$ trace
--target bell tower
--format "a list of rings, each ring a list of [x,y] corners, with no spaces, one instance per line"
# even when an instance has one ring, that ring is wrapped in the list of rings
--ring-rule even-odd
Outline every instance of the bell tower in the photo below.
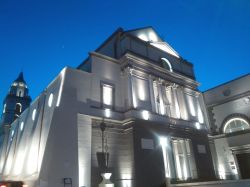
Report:
[[[28,88],[26,83],[24,79],[23,72],[21,72],[15,81],[12,83],[8,93],[5,98],[3,102],[3,107],[2,116],[1,127],[6,130],[10,128],[11,123],[17,118],[18,118],[23,111],[29,106],[31,102],[31,98],[28,94]]]

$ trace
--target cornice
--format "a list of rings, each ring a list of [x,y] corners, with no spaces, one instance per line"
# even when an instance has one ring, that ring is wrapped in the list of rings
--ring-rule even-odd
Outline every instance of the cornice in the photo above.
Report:
[[[178,74],[177,73],[168,71],[163,68],[156,65],[145,60],[140,58],[133,55],[128,52],[120,59],[122,67],[125,67],[129,65],[134,65],[135,68],[140,69],[146,71],[150,71],[154,70],[157,72],[159,72],[159,76],[160,78],[160,73],[164,74],[167,78],[171,80],[175,79],[177,81],[175,82],[180,82],[184,85],[188,85],[189,87],[194,88],[196,89],[200,84],[200,83],[194,80],[182,75]],[[146,67],[145,69],[140,67],[138,67],[140,66],[145,67]],[[140,65],[138,66],[135,65]]]
[[[120,61],[116,59],[102,54],[97,52],[90,52],[89,54],[90,56],[94,56],[107,60],[117,64],[120,64]]]

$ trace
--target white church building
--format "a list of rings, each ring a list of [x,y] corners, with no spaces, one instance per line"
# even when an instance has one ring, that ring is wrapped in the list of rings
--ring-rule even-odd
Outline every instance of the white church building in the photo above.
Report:
[[[177,183],[210,181],[220,177],[217,171],[219,166],[215,161],[217,157],[212,156],[211,152],[216,154],[215,148],[211,144],[211,138],[207,135],[211,133],[209,116],[203,97],[205,96],[196,88],[200,85],[195,79],[192,64],[184,59],[166,42],[162,40],[152,27],[126,31],[120,28],[116,31],[96,50],[90,53],[86,60],[76,68],[65,67],[60,73],[20,116],[11,126],[9,136],[2,148],[0,162],[1,180],[10,180],[23,181],[30,187],[97,187],[102,181],[101,173],[112,173],[111,180],[115,187],[159,187]],[[103,168],[97,153],[105,153],[105,159]],[[238,172],[229,169],[230,174],[239,179]],[[233,159],[231,165],[237,165]],[[100,128],[105,124],[105,129]]]

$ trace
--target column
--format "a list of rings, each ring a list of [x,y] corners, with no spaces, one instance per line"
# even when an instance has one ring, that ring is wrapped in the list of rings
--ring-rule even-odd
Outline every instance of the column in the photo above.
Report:
[[[178,86],[176,85],[174,85],[173,88],[173,94],[174,98],[173,96],[174,100],[173,98],[174,103],[172,104],[174,104],[175,112],[175,117],[179,119],[180,117],[180,113],[179,102],[177,96],[177,91],[176,90]]]
[[[155,97],[157,96],[154,95],[153,86],[153,78],[150,74],[149,77],[149,85],[150,97],[152,109],[153,112],[157,112],[155,102]]]
[[[134,108],[135,105],[134,104],[133,87],[132,82],[132,74],[133,68],[132,70],[129,66],[126,70],[127,80],[128,87],[127,88],[127,99],[128,109]]]
[[[158,90],[159,94],[159,98],[160,102],[159,101],[160,106],[159,110],[160,108],[160,114],[163,115],[165,114],[165,109],[163,99],[163,91],[162,87],[164,86],[162,86],[163,80],[161,79],[159,79]]]
[[[188,121],[189,120],[193,117],[192,116],[190,113],[190,108],[187,96],[187,92],[186,94],[184,86],[182,89],[184,102],[186,107],[186,113],[187,117],[186,115]]]
[[[177,96],[180,106],[179,105],[180,111],[180,115],[181,119],[186,120],[188,119],[188,116],[187,109],[188,111],[184,96],[183,88],[184,87],[180,86],[176,89],[178,90],[177,92]]]

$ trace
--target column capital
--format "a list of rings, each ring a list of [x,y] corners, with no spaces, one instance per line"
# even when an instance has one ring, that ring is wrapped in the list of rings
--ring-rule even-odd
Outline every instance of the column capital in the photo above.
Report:
[[[173,86],[171,87],[175,89],[179,88],[179,85],[175,83],[174,83],[170,86]]]

